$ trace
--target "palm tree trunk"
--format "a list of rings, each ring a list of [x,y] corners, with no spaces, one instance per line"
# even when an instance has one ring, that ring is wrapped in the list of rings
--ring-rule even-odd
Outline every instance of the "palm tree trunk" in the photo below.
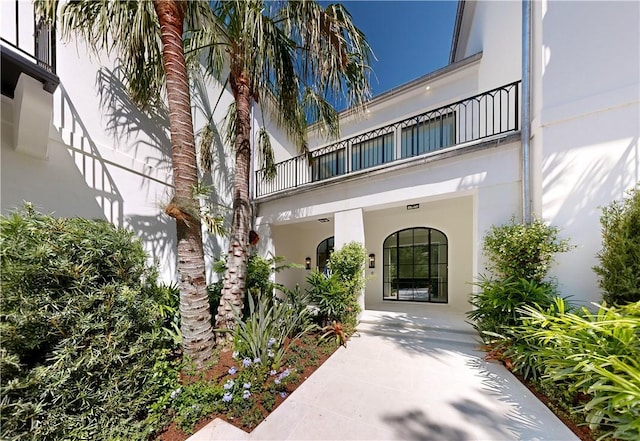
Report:
[[[242,310],[246,286],[248,251],[248,239],[250,228],[250,211],[249,188],[251,152],[250,138],[251,120],[251,93],[246,74],[233,74],[233,68],[229,80],[236,104],[235,162],[233,196],[233,213],[230,242],[227,264],[224,276],[222,294],[216,317],[216,328],[223,329],[235,329],[234,309],[239,315]],[[230,338],[231,334],[220,333],[217,339]]]
[[[177,250],[178,260],[177,267],[180,277],[180,304],[182,343],[184,355],[191,358],[200,366],[211,357],[215,342],[211,322],[211,316],[207,293],[202,235],[200,219],[189,214],[194,207],[192,188],[198,183],[198,175],[188,79],[182,42],[184,15],[183,5],[173,0],[158,0],[153,2],[161,28],[161,38],[163,46],[163,61],[165,66],[171,136],[174,193],[174,197],[165,212],[176,219],[178,242]]]

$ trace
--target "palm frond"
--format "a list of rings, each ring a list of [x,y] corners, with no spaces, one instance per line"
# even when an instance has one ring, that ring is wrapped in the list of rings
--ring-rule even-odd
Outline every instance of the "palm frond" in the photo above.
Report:
[[[265,128],[261,127],[258,134],[259,157],[264,178],[268,181],[272,181],[276,176],[277,168],[276,170],[274,154],[269,134]]]

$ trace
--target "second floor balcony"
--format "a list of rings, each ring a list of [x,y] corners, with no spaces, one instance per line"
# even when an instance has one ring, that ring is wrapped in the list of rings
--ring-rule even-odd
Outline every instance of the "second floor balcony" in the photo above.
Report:
[[[436,154],[446,150],[469,146],[491,139],[504,137],[519,131],[519,92],[520,82],[518,81],[494,89],[435,109],[429,110],[352,137],[347,138],[312,151],[307,155],[301,155],[276,164],[276,178],[267,180],[263,170],[256,171],[255,182],[255,198],[262,198],[302,188],[307,188],[355,175]]]
[[[20,75],[24,73],[41,82],[46,92],[53,93],[59,84],[59,80],[56,74],[56,50],[55,27],[49,24],[42,18],[37,16],[31,2],[17,0],[0,2],[0,7],[2,26],[0,35],[2,62],[2,94],[12,98]]]

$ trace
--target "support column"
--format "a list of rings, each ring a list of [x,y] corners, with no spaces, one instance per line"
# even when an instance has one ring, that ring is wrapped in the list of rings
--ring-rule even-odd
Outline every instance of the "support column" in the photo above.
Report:
[[[355,241],[365,245],[365,239],[363,217],[363,212],[361,208],[349,210],[335,213],[334,218],[334,249],[337,250],[341,248],[346,244],[350,242]],[[359,297],[358,302],[362,311],[364,311],[365,304],[364,297],[364,288]]]

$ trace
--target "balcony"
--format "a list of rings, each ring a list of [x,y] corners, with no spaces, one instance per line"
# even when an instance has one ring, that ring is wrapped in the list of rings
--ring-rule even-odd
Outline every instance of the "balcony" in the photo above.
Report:
[[[501,138],[519,131],[519,81],[450,104],[436,109],[430,110],[367,132],[337,142],[313,151],[276,164],[276,177],[271,180],[266,179],[264,170],[256,171],[255,198],[262,198],[295,189],[312,187],[326,181],[332,181],[405,162],[438,154],[446,150],[461,149],[492,139]]]
[[[21,74],[24,73],[42,84],[45,91],[53,94],[59,83],[59,79],[55,73],[56,69],[55,62],[56,58],[55,27],[49,25],[41,18],[37,18],[33,7],[30,3],[16,0],[15,2],[6,1],[1,3],[2,20],[1,43],[0,47],[2,68],[1,90],[3,95],[13,98]]]

